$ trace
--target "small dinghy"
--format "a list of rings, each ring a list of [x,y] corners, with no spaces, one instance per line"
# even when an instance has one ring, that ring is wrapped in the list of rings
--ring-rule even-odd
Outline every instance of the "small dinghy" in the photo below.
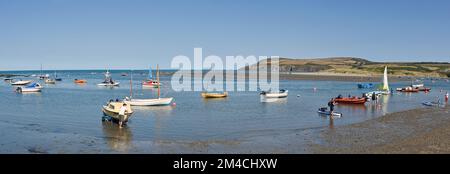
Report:
[[[330,116],[330,114],[331,116],[335,117],[342,117],[342,113],[335,112],[334,111],[332,115],[331,115],[330,110],[329,112],[327,107],[321,107],[323,108],[319,108],[317,112],[322,115]]]
[[[261,96],[267,98],[286,98],[288,95],[288,90],[282,89],[280,90],[278,91],[280,92],[270,92],[270,91],[268,92],[264,91],[260,93]]]
[[[81,79],[76,79],[75,78],[74,83],[79,84],[83,84],[87,83],[87,80]]]

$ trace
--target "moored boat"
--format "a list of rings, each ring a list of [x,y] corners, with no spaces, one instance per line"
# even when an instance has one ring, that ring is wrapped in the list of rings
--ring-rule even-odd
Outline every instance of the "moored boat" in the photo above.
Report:
[[[142,86],[144,87],[151,88],[158,88],[161,84],[160,85],[159,81],[153,79],[152,73],[152,69],[150,67],[149,71],[149,75],[148,79],[142,82]]]
[[[132,81],[133,74],[131,74],[130,85],[130,98],[127,97],[124,101],[126,103],[132,106],[159,106],[170,105],[173,99],[173,97],[165,98],[161,98],[160,93],[161,88],[158,88],[158,91],[157,98],[151,99],[135,99],[133,98]],[[159,69],[157,65],[157,80],[159,83]]]
[[[48,78],[46,80],[45,78],[45,83],[48,84],[56,84],[56,80]]]
[[[334,101],[335,102],[339,104],[363,104],[367,102],[367,98],[351,97],[344,97],[342,98],[335,98]]]
[[[402,92],[419,92],[419,89],[411,87],[407,87],[405,88],[397,88],[397,91]]]
[[[26,85],[31,83],[33,81],[25,80],[18,80],[20,81],[12,82],[11,85],[18,86]]]
[[[358,88],[363,89],[367,89],[372,88],[375,86],[371,83],[359,83],[361,84],[357,84]]]
[[[105,76],[105,80],[102,82],[96,85],[101,86],[111,86],[111,87],[115,86],[119,86],[120,83],[119,82],[115,82],[111,77],[111,75],[109,71],[108,71],[104,74]]]
[[[202,92],[201,95],[203,98],[224,98],[228,96],[228,93],[226,92],[220,93],[216,93]]]
[[[16,92],[20,93],[35,92],[41,92],[42,86],[38,83],[33,83],[33,84],[23,87],[18,87],[16,88]]]
[[[264,91],[260,93],[260,96],[268,98],[284,98],[288,96],[288,90],[282,89],[277,92],[273,92],[269,91],[268,92]]]
[[[81,79],[76,79],[75,78],[74,83],[80,84],[84,84],[87,83],[87,80]]]

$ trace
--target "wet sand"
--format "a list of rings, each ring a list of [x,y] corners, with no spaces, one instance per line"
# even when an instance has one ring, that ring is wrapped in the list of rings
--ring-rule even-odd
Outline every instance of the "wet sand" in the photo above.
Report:
[[[417,154],[428,153],[450,153],[450,107],[448,106],[445,108],[439,108],[435,107],[425,108],[421,108],[407,111],[388,114],[382,117],[360,123],[338,127],[331,129],[325,129],[320,131],[320,136],[321,142],[310,144],[311,153],[367,153],[371,154],[376,153],[388,154],[395,153],[412,153]]]

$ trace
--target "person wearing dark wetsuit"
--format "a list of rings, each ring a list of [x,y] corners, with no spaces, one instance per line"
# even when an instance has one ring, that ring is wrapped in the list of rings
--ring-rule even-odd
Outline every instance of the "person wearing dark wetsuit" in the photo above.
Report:
[[[328,105],[330,109],[330,115],[332,115],[334,110],[334,102],[333,97],[328,103]]]

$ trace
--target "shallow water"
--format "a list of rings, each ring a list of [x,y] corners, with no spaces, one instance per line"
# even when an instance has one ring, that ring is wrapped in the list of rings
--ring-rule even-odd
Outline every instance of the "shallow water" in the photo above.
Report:
[[[39,147],[50,153],[112,153],[119,152],[182,153],[186,151],[176,147],[178,142],[225,142],[233,146],[233,142],[250,139],[256,136],[261,136],[293,130],[331,127],[359,122],[378,117],[388,113],[423,107],[420,102],[434,100],[438,95],[442,99],[444,95],[439,89],[450,91],[450,83],[441,80],[434,83],[425,80],[425,85],[432,88],[431,92],[426,94],[422,92],[413,94],[401,93],[383,97],[380,105],[369,103],[361,106],[343,105],[337,105],[336,111],[342,112],[344,116],[332,122],[316,113],[317,108],[325,106],[330,98],[341,94],[345,96],[349,94],[359,96],[364,92],[371,91],[357,89],[355,82],[308,81],[285,80],[280,82],[281,88],[289,89],[289,97],[275,102],[265,103],[260,102],[258,92],[229,92],[229,97],[225,99],[202,99],[199,92],[174,92],[170,87],[169,76],[162,76],[162,97],[174,97],[176,106],[152,107],[134,107],[135,112],[127,126],[121,130],[114,124],[102,123],[101,119],[102,115],[101,108],[109,99],[122,98],[130,94],[129,77],[122,77],[120,71],[113,71],[113,78],[121,82],[120,87],[111,88],[95,86],[104,79],[101,71],[58,71],[58,76],[64,79],[55,85],[46,85],[41,93],[27,94],[18,94],[14,92],[14,88],[5,82],[0,82],[0,109],[4,112],[0,114],[1,145],[0,152],[7,153],[25,153],[38,151]],[[135,71],[133,76],[134,80],[133,88],[134,98],[156,97],[156,89],[142,89],[139,84],[146,76],[146,71]],[[152,146],[139,146],[143,142],[171,143],[170,148],[156,148]],[[390,84],[392,88],[402,87],[410,84],[410,82],[397,82]],[[87,85],[79,85],[72,83],[75,78],[88,80]],[[29,74],[40,74],[31,71],[11,73]],[[32,77],[23,77],[27,79],[38,80]]]

